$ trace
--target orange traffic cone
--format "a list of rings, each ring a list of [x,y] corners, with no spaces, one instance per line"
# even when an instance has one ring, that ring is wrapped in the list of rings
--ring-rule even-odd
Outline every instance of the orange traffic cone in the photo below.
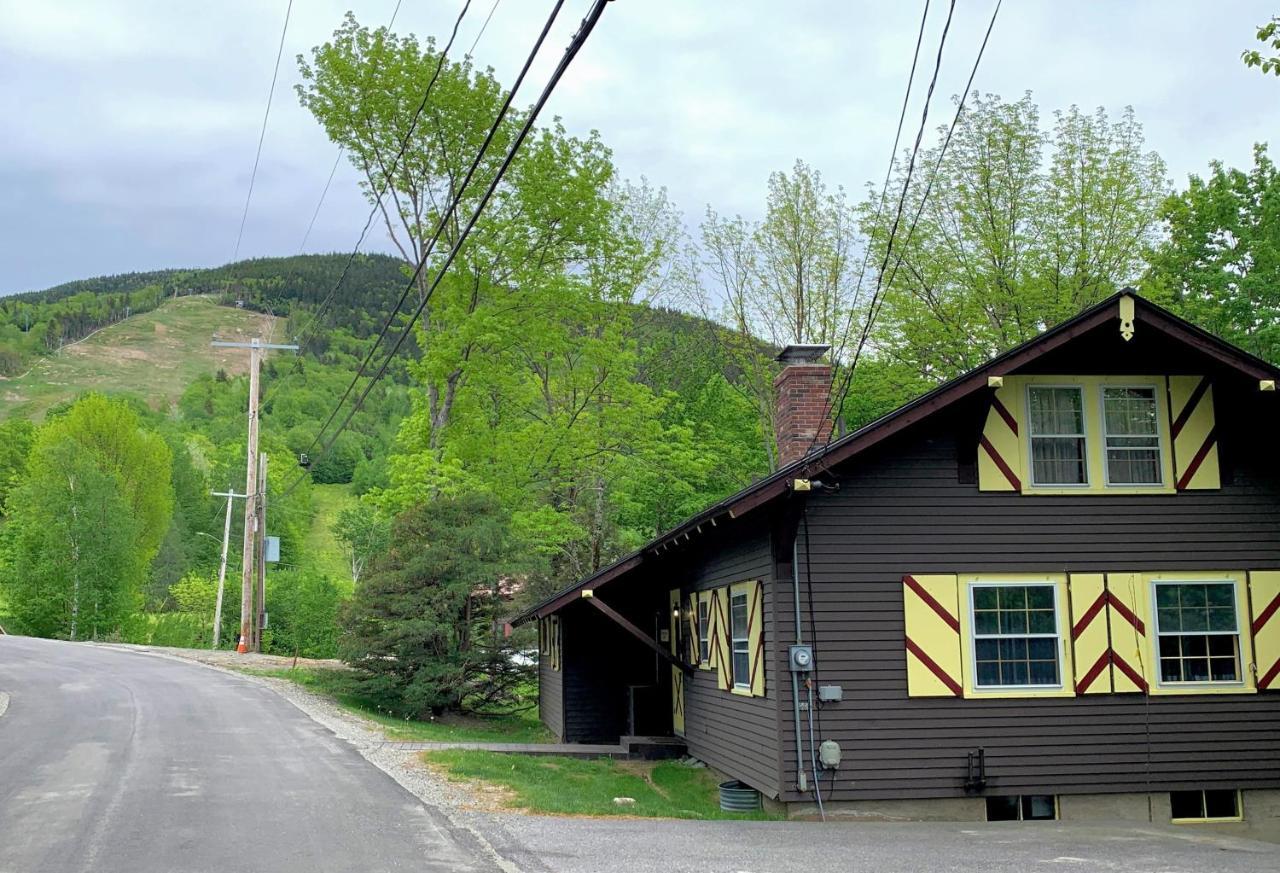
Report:
[[[247,648],[244,635],[240,635],[238,645],[236,651],[241,654],[247,653]]]

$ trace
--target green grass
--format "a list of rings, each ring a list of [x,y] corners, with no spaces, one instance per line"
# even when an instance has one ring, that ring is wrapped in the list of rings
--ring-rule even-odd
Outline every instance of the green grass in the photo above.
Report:
[[[92,390],[107,393],[134,393],[147,399],[157,410],[171,407],[196,377],[223,369],[232,375],[247,373],[247,354],[240,350],[210,347],[213,336],[229,339],[246,339],[257,334],[265,336],[274,321],[267,315],[216,305],[211,299],[196,296],[170,300],[160,307],[108,327],[53,356],[39,359],[30,372],[18,378],[0,380],[0,419],[20,416],[40,421],[50,407]]]
[[[429,742],[481,742],[546,743],[553,742],[554,738],[538,719],[536,709],[512,715],[496,716],[451,716],[431,721],[409,720],[389,713],[350,691],[343,670],[300,668],[293,669],[264,670],[251,668],[244,672],[289,680],[318,693],[325,694],[350,711],[379,724],[390,740]]]
[[[313,566],[338,584],[344,594],[349,595],[352,589],[350,567],[344,547],[335,534],[335,527],[342,510],[357,505],[357,498],[351,494],[349,484],[316,484],[311,489],[313,513],[311,525],[304,542],[304,552]]]
[[[562,757],[538,757],[463,750],[449,750],[423,753],[423,760],[456,781],[480,781],[500,786],[509,792],[505,806],[540,813],[572,815],[618,815],[696,819],[741,819],[764,820],[779,817],[762,811],[750,813],[725,813],[719,808],[717,779],[708,770],[674,762],[620,762],[608,759],[587,760]],[[614,797],[633,797],[635,804],[620,805],[613,803]]]

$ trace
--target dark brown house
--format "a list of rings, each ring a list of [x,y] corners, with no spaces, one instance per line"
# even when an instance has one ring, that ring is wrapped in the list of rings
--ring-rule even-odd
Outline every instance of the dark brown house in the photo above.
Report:
[[[548,599],[516,620],[541,622],[541,717],[565,742],[614,741],[627,733],[683,736],[691,755],[794,809],[826,808],[864,815],[962,819],[1004,818],[1238,820],[1280,831],[1280,424],[1276,369],[1127,291],[827,446],[822,431],[829,371],[799,347],[779,378],[780,444],[799,456],[774,475],[710,508],[626,558]]]

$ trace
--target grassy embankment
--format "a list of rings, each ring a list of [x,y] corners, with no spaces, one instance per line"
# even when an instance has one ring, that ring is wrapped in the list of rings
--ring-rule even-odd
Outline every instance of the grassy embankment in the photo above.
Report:
[[[352,593],[351,572],[344,548],[335,533],[338,517],[343,510],[356,505],[359,499],[351,494],[349,484],[318,484],[312,486],[311,495],[313,514],[310,528],[303,544],[303,550],[314,568],[336,582],[347,597]]]
[[[503,803],[510,808],[546,814],[607,816],[614,815],[695,819],[771,819],[779,817],[763,811],[748,813],[726,813],[718,807],[717,779],[710,770],[675,761],[657,762],[572,759],[565,757],[534,757],[463,750],[424,752],[423,760],[451,780],[467,782],[478,780],[505,789]],[[618,797],[634,799],[632,804],[616,804]]]
[[[145,397],[156,410],[170,408],[196,377],[224,370],[230,375],[247,373],[248,355],[242,350],[210,347],[214,335],[223,339],[244,340],[282,330],[283,319],[217,305],[211,299],[197,296],[172,300],[157,309],[107,327],[52,356],[40,359],[29,372],[17,378],[0,379],[0,420],[18,416],[40,421],[50,408],[88,391],[133,393]]]
[[[254,674],[289,680],[317,693],[328,696],[353,713],[375,722],[383,728],[390,740],[422,742],[484,742],[539,743],[553,742],[553,738],[539,720],[535,709],[511,715],[495,716],[450,716],[436,720],[421,720],[407,719],[388,713],[351,689],[343,670],[299,668],[292,669],[266,670],[246,670]]]

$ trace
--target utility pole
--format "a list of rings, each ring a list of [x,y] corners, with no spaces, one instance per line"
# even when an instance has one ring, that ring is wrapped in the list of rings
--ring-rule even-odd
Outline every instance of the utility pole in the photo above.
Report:
[[[224,536],[222,542],[215,611],[211,648],[216,650],[220,641],[220,634],[225,581],[229,547],[233,502],[234,498],[244,498],[248,495],[234,493],[229,486],[228,492],[212,492],[213,496],[226,497],[227,503],[224,526]]]
[[[250,386],[248,410],[248,434],[247,455],[245,521],[242,560],[241,629],[236,651],[246,653],[253,643],[254,621],[254,588],[253,584],[255,548],[259,532],[257,528],[258,473],[259,375],[262,354],[269,349],[298,350],[298,345],[264,343],[257,337],[248,342],[212,341],[214,347],[247,348],[250,353]]]
[[[257,606],[255,615],[253,645],[252,651],[261,652],[261,635],[266,615],[265,594],[266,537],[267,467],[267,455],[263,453],[259,455],[257,506],[257,527],[261,534],[257,549],[257,587],[256,602]]]

